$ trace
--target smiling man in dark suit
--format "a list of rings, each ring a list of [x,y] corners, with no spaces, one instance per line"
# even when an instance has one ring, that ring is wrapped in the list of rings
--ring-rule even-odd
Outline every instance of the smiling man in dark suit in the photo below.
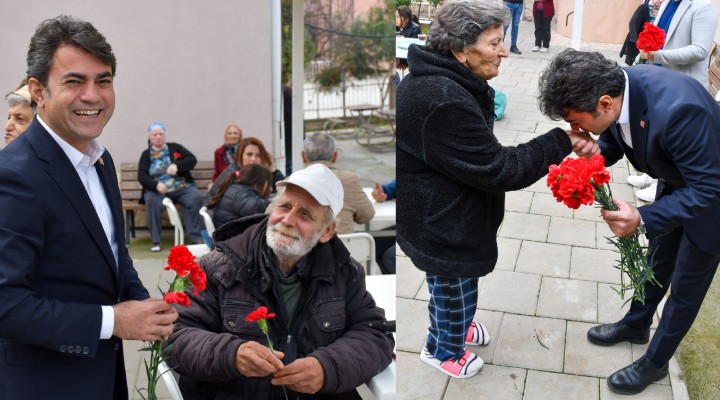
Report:
[[[540,110],[550,118],[568,121],[573,129],[601,135],[596,144],[590,143],[575,152],[582,157],[600,152],[611,166],[625,155],[636,169],[660,180],[655,203],[636,208],[616,198],[619,211],[600,210],[614,235],[624,237],[638,232],[649,237],[650,255],[654,251],[654,274],[660,285],[646,284],[645,304],[633,300],[629,312],[617,323],[600,325],[590,329],[587,336],[592,343],[607,346],[621,342],[648,343],[654,312],[672,284],[672,290],[663,309],[659,324],[644,356],[609,377],[608,384],[612,390],[624,394],[638,394],[651,383],[667,375],[668,362],[694,321],[720,262],[720,107],[704,87],[691,77],[654,66],[638,66],[621,68],[598,53],[588,53],[567,49],[558,55],[540,76]]]
[[[64,15],[40,23],[31,41],[28,54],[29,91],[37,104],[37,115],[25,133],[0,153],[0,399],[128,399],[121,339],[156,340],[171,334],[177,312],[161,299],[150,299],[133,266],[124,242],[121,202],[115,170],[111,157],[97,139],[113,113],[115,100],[113,86],[116,64],[111,47],[91,24]]]

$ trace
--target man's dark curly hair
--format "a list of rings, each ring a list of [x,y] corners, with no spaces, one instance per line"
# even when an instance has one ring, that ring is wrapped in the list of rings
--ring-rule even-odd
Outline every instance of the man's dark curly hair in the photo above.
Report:
[[[550,64],[541,74],[539,81],[539,93],[538,97],[539,107],[542,113],[553,120],[560,120],[567,116],[570,110],[581,112],[590,112],[593,116],[597,116],[597,106],[599,98],[605,95],[616,97],[624,94],[625,82],[624,74],[621,67],[615,62],[607,59],[601,54],[597,52],[583,52],[572,49],[566,49],[557,55]]]

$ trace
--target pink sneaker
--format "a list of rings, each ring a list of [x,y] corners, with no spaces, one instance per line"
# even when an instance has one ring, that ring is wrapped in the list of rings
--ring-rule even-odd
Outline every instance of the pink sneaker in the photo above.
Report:
[[[489,334],[485,327],[480,323],[476,322],[472,322],[469,330],[466,337],[466,344],[473,345],[487,345],[490,339]]]
[[[424,346],[420,354],[421,360],[453,378],[462,379],[469,378],[477,374],[484,364],[483,360],[475,354],[466,350],[462,357],[455,361],[451,360],[441,361],[430,354]]]

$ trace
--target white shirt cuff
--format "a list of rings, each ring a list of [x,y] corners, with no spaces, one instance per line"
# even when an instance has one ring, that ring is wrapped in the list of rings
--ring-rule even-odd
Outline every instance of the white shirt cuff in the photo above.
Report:
[[[102,322],[100,336],[100,340],[107,339],[111,339],[114,327],[114,311],[112,306],[101,306],[102,312]]]

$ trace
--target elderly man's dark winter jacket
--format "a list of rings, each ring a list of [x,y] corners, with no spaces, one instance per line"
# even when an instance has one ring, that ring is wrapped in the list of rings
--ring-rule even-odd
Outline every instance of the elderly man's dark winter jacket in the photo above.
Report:
[[[384,311],[376,306],[372,296],[366,291],[364,269],[351,258],[348,251],[336,236],[324,244],[318,244],[308,256],[307,267],[300,270],[304,294],[289,324],[285,324],[285,311],[278,289],[265,238],[268,217],[257,215],[230,222],[215,232],[216,250],[201,259],[200,264],[208,276],[207,289],[195,297],[190,288],[191,306],[177,308],[180,315],[170,339],[170,363],[181,376],[180,385],[187,399],[284,399],[282,388],[270,385],[270,378],[245,378],[235,368],[235,355],[240,345],[247,341],[267,342],[257,323],[244,321],[248,314],[263,304],[279,315],[268,320],[269,334],[276,350],[286,353],[282,362],[286,365],[299,358],[313,356],[319,360],[325,374],[325,383],[319,392],[311,396],[288,391],[290,398],[337,399],[359,399],[355,388],[383,370],[391,361],[394,340],[384,332]]]
[[[494,90],[453,57],[430,52],[423,46],[411,45],[408,54],[410,74],[403,79],[397,90],[397,241],[416,267],[431,274],[450,277],[474,277],[486,275],[494,269],[498,254],[496,234],[503,219],[505,192],[525,188],[547,174],[549,165],[559,163],[571,150],[571,143],[566,133],[558,128],[515,147],[502,146],[493,133]]]

